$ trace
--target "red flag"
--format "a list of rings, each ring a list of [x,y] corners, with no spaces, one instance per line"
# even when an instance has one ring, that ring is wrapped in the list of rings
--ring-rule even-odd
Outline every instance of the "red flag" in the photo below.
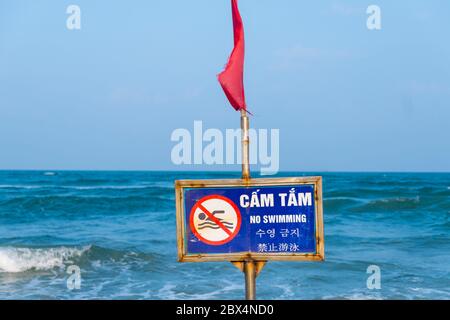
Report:
[[[245,48],[244,31],[243,24],[238,7],[238,0],[231,0],[233,20],[234,36],[234,48],[224,71],[218,75],[218,79],[230,103],[236,110],[247,109],[245,98],[243,79]]]

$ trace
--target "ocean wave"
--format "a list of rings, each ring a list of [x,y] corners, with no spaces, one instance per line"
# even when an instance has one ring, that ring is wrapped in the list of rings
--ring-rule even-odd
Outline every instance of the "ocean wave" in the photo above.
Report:
[[[5,185],[0,185],[0,189],[46,189],[50,188],[57,189],[82,190],[106,190],[110,189],[114,190],[135,189],[148,189],[157,188],[172,189],[174,186],[158,186],[150,184],[138,185],[108,185],[86,186],[59,185],[16,185],[9,184]]]
[[[36,271],[46,271],[56,269],[61,269],[70,264],[75,264],[84,270],[95,268],[96,269],[109,270],[125,268],[133,268],[138,269],[142,268],[149,271],[163,273],[167,271],[160,262],[164,260],[164,256],[155,252],[145,252],[129,249],[114,249],[91,244],[86,246],[76,245],[67,245],[43,247],[9,246],[0,246],[0,273],[20,273]]]
[[[164,211],[173,208],[173,194],[159,190],[149,190],[142,193],[125,193],[125,192],[110,194],[100,193],[102,194],[51,194],[27,196],[19,196],[0,200],[0,216],[7,216],[12,217],[18,214],[30,217],[36,214],[40,217],[56,214],[59,216],[76,213],[76,217],[94,213],[99,214],[118,215],[126,213]]]
[[[339,295],[326,295],[321,298],[324,300],[355,300],[359,301],[366,300],[383,300],[384,298],[381,293],[370,293],[360,292],[356,292],[354,293],[350,293]]]
[[[421,199],[419,196],[414,197],[398,197],[378,199],[372,200],[365,204],[351,209],[352,211],[359,212],[375,212],[373,211],[381,212],[399,210],[405,210],[416,209],[420,205]]]
[[[62,267],[72,259],[80,257],[85,253],[90,250],[91,246],[87,246],[83,247],[63,247],[41,248],[0,247],[0,272],[13,273],[19,273],[34,270],[50,270],[57,267]]]
[[[360,198],[350,197],[326,197],[328,198],[324,198],[323,202],[324,206],[327,211],[327,212],[331,212],[340,211],[346,208],[351,207],[362,205],[368,201]]]
[[[431,299],[428,297],[440,297],[441,300],[448,299],[450,298],[450,291],[448,290],[443,290],[431,288],[412,287],[408,289],[415,293],[414,299]]]
[[[86,190],[100,190],[111,189],[115,190],[134,189],[145,189],[154,187],[151,185],[103,185],[101,186],[62,186],[60,187],[65,189]]]
[[[33,185],[13,185],[7,184],[9,185],[0,185],[0,189],[36,189],[45,188],[54,187],[52,186]]]
[[[229,295],[234,292],[241,292],[243,288],[242,284],[232,282],[224,280],[220,284],[216,290],[212,290],[209,292],[195,292],[194,290],[190,290],[187,292],[181,288],[181,286],[177,283],[173,283],[169,282],[165,284],[160,288],[156,294],[156,298],[167,300],[206,300],[217,299],[223,296]]]

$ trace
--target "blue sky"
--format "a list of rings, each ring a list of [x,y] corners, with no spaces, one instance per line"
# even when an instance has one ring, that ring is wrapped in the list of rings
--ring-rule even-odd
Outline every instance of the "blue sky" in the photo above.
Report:
[[[239,126],[239,115],[229,106],[215,76],[223,68],[232,46],[231,14],[229,0],[153,1],[110,1],[102,0],[42,1],[1,0],[0,5],[0,169],[123,169],[130,170],[193,169],[173,166],[169,156],[174,143],[170,141],[171,132],[178,127],[192,129],[194,120],[204,120],[204,127],[225,129]],[[355,1],[241,0],[240,5],[246,31],[247,53],[245,81],[248,105],[253,114],[251,125],[257,128],[280,128],[280,165],[282,170],[309,171],[450,171],[450,2],[445,0]],[[382,12],[382,30],[372,32],[366,28],[366,8],[371,4],[380,5]],[[81,7],[81,30],[68,30],[66,9],[72,3]],[[217,166],[209,170],[237,169]]]

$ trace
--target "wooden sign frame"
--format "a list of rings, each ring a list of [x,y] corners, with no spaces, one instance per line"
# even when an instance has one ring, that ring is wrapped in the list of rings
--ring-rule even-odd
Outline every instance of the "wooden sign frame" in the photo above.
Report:
[[[175,180],[176,206],[177,240],[178,254],[178,262],[202,262],[225,261],[237,262],[248,261],[322,261],[325,259],[324,246],[324,233],[323,210],[322,187],[322,177],[296,177],[292,178],[269,178],[247,179],[228,179],[206,180]],[[237,187],[256,187],[279,186],[295,186],[297,185],[313,185],[315,194],[315,223],[316,253],[263,253],[245,252],[225,254],[188,254],[185,243],[186,233],[186,217],[184,205],[184,193],[185,189],[204,188]]]

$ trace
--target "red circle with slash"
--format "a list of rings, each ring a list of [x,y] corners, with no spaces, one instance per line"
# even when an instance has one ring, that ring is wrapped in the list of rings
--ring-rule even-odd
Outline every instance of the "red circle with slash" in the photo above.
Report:
[[[190,227],[195,236],[201,241],[207,244],[217,246],[225,244],[234,239],[239,232],[242,220],[240,212],[236,204],[228,198],[220,195],[210,195],[202,198],[193,206],[190,212]]]

